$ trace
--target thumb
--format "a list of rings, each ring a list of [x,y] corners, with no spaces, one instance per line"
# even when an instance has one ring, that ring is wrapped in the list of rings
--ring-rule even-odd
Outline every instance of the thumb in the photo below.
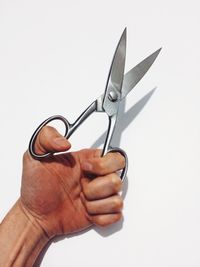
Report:
[[[70,149],[71,145],[66,138],[61,135],[56,129],[50,126],[44,126],[38,135],[35,144],[35,152],[38,154],[43,154],[49,152],[63,152],[69,149]]]

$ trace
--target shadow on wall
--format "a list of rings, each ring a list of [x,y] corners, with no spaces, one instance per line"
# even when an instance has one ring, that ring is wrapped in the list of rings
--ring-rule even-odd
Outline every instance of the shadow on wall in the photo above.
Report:
[[[156,88],[154,88],[142,98],[132,107],[126,112],[125,111],[125,100],[121,102],[119,111],[118,120],[116,127],[116,128],[112,141],[114,147],[120,147],[121,137],[122,133],[131,123],[137,116],[147,103],[153,94],[155,92]],[[62,236],[57,237],[50,241],[49,242],[43,250],[35,263],[33,267],[39,267],[41,264],[44,256],[47,250],[53,241],[54,242],[58,242],[66,238],[70,238],[84,233],[90,230],[92,227],[89,228],[83,231],[72,235]],[[103,237],[106,237],[111,235],[121,230],[123,225],[123,220],[121,220],[121,221],[107,228],[102,229],[95,227],[93,227],[94,230]],[[101,146],[103,144],[106,137],[106,130],[95,142],[92,146],[93,148]],[[122,192],[122,198],[124,199],[127,193],[128,189],[128,179],[125,179],[124,182]]]
[[[114,134],[112,139],[113,147],[120,147],[120,145],[122,133],[131,123],[137,116],[147,103],[153,94],[155,92],[156,88],[154,88],[142,98],[133,106],[126,112],[125,111],[126,102],[125,100],[120,103],[119,113],[118,118],[118,120]],[[112,234],[121,230],[123,225],[123,218],[121,221],[104,229],[103,229],[96,227],[94,228],[96,232],[98,232],[101,236],[106,237],[112,235]],[[106,137],[106,130],[95,142],[92,146],[93,148],[98,147],[103,144]],[[127,193],[128,189],[128,176],[124,181],[121,197],[124,199]]]

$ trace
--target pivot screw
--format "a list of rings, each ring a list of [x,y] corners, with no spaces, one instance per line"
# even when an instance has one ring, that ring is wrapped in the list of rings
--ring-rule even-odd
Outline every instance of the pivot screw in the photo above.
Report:
[[[118,100],[118,96],[116,92],[112,90],[109,92],[108,98],[110,101],[115,102]]]

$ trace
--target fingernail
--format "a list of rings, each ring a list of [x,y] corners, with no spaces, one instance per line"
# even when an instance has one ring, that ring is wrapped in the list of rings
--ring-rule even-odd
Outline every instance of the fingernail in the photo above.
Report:
[[[60,147],[64,147],[68,146],[68,144],[67,140],[63,137],[57,137],[59,138],[55,138],[54,141],[55,144]]]
[[[91,171],[92,169],[92,164],[88,162],[84,162],[82,165],[83,169],[87,171]]]

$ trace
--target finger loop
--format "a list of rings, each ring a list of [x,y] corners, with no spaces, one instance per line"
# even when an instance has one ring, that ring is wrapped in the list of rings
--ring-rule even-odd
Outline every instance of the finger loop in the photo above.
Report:
[[[124,182],[125,179],[127,174],[128,166],[128,157],[125,151],[120,148],[111,148],[106,152],[108,153],[112,153],[117,152],[121,154],[125,159],[125,166],[122,170],[120,174],[121,181]]]
[[[44,126],[45,126],[49,123],[54,120],[60,120],[64,123],[65,127],[65,133],[64,137],[66,137],[68,133],[70,125],[69,123],[63,116],[59,115],[54,115],[56,116],[52,116],[47,119],[40,124],[35,131],[32,136],[29,143],[29,147],[28,147],[30,155],[35,159],[39,160],[40,159],[45,158],[52,154],[53,153],[49,152],[44,154],[37,154],[34,149],[35,143],[38,135]]]

